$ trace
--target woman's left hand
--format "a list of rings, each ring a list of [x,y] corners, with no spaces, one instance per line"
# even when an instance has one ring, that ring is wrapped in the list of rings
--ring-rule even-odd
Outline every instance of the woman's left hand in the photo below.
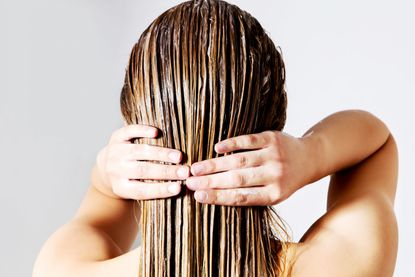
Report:
[[[313,175],[312,151],[306,141],[307,137],[297,138],[278,131],[267,131],[256,134],[244,135],[228,139],[215,144],[215,152],[222,154],[242,150],[249,150],[195,163],[191,167],[192,176],[185,181],[188,188],[195,191],[195,198],[198,202],[211,204],[237,206],[257,206],[274,205],[286,199],[296,191],[310,182]]]

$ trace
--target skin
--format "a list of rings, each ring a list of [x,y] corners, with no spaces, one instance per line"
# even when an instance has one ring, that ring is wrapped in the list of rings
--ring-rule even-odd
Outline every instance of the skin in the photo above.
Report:
[[[157,130],[149,126],[128,126],[115,132],[109,143],[99,154],[91,175],[91,185],[78,211],[72,220],[55,232],[44,245],[35,264],[33,276],[138,276],[137,261],[138,249],[130,250],[138,229],[136,222],[137,210],[134,199],[144,199],[169,197],[178,193],[177,182],[144,184],[129,179],[150,179],[186,180],[186,186],[196,191],[195,196],[201,202],[228,205],[271,205],[281,202],[306,185],[329,175],[330,181],[327,203],[327,212],[312,225],[299,242],[290,244],[287,260],[293,265],[291,276],[392,276],[396,260],[398,239],[396,218],[393,210],[397,181],[398,163],[397,148],[393,137],[382,121],[367,112],[354,110],[336,113],[317,123],[299,139],[280,132],[270,131],[228,139],[215,145],[215,150],[221,154],[239,150],[245,151],[193,164],[190,168],[179,164],[182,156],[179,151],[151,146],[134,146],[128,141],[135,137],[157,137]],[[156,160],[177,163],[169,166],[163,166],[135,161]],[[178,174],[180,168],[183,175]]]

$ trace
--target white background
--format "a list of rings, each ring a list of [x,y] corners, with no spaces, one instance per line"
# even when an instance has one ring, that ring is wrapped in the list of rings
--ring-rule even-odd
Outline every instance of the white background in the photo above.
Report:
[[[0,0],[0,230],[0,276],[30,276],[34,260],[41,246],[51,233],[71,218],[79,205],[89,183],[89,175],[97,153],[107,142],[112,131],[122,126],[119,99],[125,68],[131,48],[143,30],[161,13],[179,1],[40,0]],[[415,4],[412,0],[379,1],[335,1],[331,0],[301,1],[242,1],[231,1],[249,12],[258,19],[277,45],[281,46],[287,69],[288,111],[287,132],[299,136],[309,127],[328,114],[343,109],[356,108],[368,110],[386,122],[396,138],[400,153],[400,173],[396,204],[400,239],[398,260],[395,275],[400,277],[415,276],[411,255],[415,243],[413,162],[415,134],[414,128],[415,56]],[[277,208],[292,228],[294,239],[298,240],[304,232],[325,210],[327,179],[305,188]]]

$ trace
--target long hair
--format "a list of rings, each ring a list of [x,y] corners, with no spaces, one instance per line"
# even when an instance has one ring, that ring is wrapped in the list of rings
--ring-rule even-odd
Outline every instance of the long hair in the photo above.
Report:
[[[190,165],[195,162],[220,156],[214,150],[214,144],[226,138],[269,130],[282,130],[286,119],[285,69],[281,55],[257,20],[248,13],[223,1],[206,0],[202,1],[188,1],[169,9],[152,22],[133,47],[126,70],[125,81],[120,98],[122,114],[127,123],[152,125],[162,130],[162,135],[155,139],[135,139],[134,143],[144,143],[178,149],[186,154],[184,162]],[[172,198],[140,201],[142,246],[139,260],[140,276],[204,276],[279,276],[283,270],[284,242],[280,236],[284,230],[282,222],[270,206],[238,207],[201,204],[194,200],[193,192],[183,186],[180,194]]]

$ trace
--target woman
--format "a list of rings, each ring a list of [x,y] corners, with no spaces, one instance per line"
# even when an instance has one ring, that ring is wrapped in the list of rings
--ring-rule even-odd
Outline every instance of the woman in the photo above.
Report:
[[[223,1],[188,1],[165,12],[146,29],[132,51],[121,96],[121,107],[126,126],[113,134],[109,143],[99,154],[92,175],[91,186],[76,216],[46,242],[35,265],[34,276],[346,276],[392,276],[397,250],[397,232],[393,206],[397,180],[397,152],[394,140],[387,128],[379,119],[364,111],[344,111],[331,115],[312,127],[300,139],[281,133],[285,121],[286,99],[284,87],[285,73],[281,56],[258,22],[246,12]],[[331,174],[326,213],[306,233],[298,243],[288,243],[283,236],[283,225],[269,207],[283,201],[302,187]],[[137,233],[136,217],[140,216],[142,248],[129,251]],[[134,200],[141,200],[138,210]]]

